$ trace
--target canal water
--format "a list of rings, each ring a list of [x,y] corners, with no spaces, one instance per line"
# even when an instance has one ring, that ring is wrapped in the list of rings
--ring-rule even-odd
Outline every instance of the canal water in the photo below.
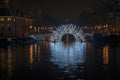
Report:
[[[80,42],[69,43],[55,42],[46,42],[42,41],[40,42],[39,42],[31,44],[15,44],[2,47],[1,45],[0,50],[0,80],[120,80],[120,44],[118,43],[105,44],[101,43]]]

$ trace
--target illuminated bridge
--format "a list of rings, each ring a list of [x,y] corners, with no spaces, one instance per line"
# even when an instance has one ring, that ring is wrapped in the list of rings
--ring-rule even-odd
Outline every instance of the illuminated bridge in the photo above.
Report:
[[[81,28],[77,27],[76,25],[70,24],[65,24],[67,25],[62,25],[55,29],[57,30],[53,31],[52,35],[51,36],[50,41],[68,41],[66,42],[71,41],[77,41],[84,40],[83,31],[82,32]]]
[[[61,41],[66,42],[81,41],[85,41],[85,35],[86,35],[81,28],[76,26],[77,25],[71,24],[65,24],[67,25],[62,25],[57,27],[56,29],[51,32],[53,33],[47,33],[39,35],[41,34],[37,35],[35,35],[36,39],[36,40],[40,40],[55,41],[59,41],[60,42]],[[91,34],[86,34],[89,35]]]

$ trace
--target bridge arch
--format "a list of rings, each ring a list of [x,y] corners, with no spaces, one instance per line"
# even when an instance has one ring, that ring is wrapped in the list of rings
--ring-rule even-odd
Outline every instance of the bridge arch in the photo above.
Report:
[[[63,36],[66,35],[67,37],[67,34],[73,36],[75,39],[75,41],[81,41],[82,40],[83,42],[84,38],[82,29],[73,24],[65,24],[67,25],[62,25],[57,27],[56,30],[53,31],[51,35],[50,41],[62,41]]]

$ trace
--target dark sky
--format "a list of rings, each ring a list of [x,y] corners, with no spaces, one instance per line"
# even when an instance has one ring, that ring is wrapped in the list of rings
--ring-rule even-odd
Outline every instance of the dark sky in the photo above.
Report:
[[[98,5],[101,5],[105,3],[110,3],[110,4],[115,2],[115,0],[10,0],[12,3],[12,5],[17,5],[15,6],[22,8],[20,7],[27,8],[30,10],[37,9],[41,9],[49,15],[52,16],[59,18],[63,18],[68,17],[73,18],[71,19],[78,17],[82,11],[93,11],[94,9],[98,9],[96,8],[100,6]]]
[[[96,1],[94,0],[70,0],[72,1],[68,0],[32,0],[34,1],[30,0],[20,0],[19,4],[22,3],[22,5],[27,6],[25,7],[36,8],[43,9],[48,15],[60,18],[70,17],[71,18],[75,18],[80,15],[81,12],[84,11],[89,11],[93,10],[93,9],[96,4],[95,5]]]

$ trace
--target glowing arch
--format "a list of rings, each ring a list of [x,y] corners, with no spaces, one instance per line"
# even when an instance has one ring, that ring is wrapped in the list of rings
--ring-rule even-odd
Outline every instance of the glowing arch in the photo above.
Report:
[[[72,34],[75,38],[76,41],[79,41],[84,40],[83,34],[83,30],[82,32],[81,28],[77,27],[76,25],[70,24],[65,24],[67,25],[62,25],[57,27],[56,30],[54,30],[51,36],[50,40],[53,41],[61,41],[62,36],[66,34]]]

